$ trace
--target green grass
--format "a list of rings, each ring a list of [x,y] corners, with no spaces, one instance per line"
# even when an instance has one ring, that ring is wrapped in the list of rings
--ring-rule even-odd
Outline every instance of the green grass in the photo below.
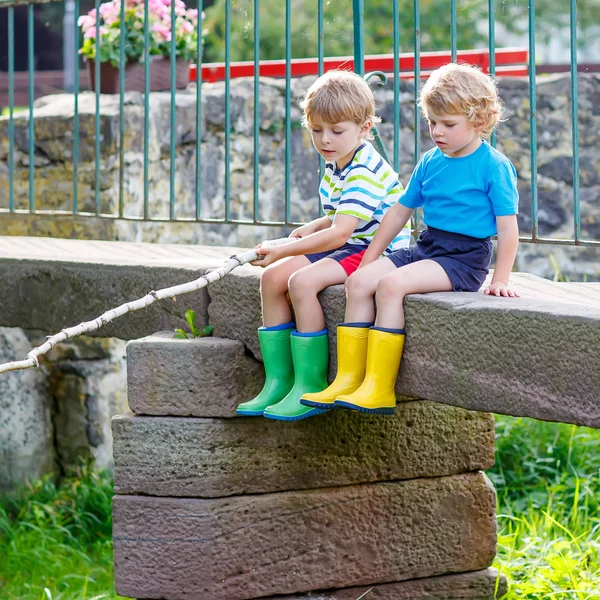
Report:
[[[600,598],[600,431],[521,419],[496,417],[497,465],[488,473],[498,491],[499,546],[495,566],[509,578],[509,591],[503,600],[584,600]],[[119,598],[114,591],[112,564],[111,513],[112,482],[109,474],[95,472],[87,465],[63,479],[58,488],[49,477],[29,486],[21,497],[0,502],[0,600],[112,600]]]
[[[57,487],[51,478],[45,478],[28,487],[19,498],[0,500],[0,599],[5,600],[96,600],[118,598],[114,592],[112,568],[111,517],[112,482],[109,474],[95,472],[87,465],[69,474]]]
[[[498,555],[494,565],[509,578],[509,590],[502,600],[528,599],[586,600],[600,597],[600,431],[568,425],[545,423],[532,420],[496,417],[497,464],[489,474],[498,491],[498,522],[499,526]]]

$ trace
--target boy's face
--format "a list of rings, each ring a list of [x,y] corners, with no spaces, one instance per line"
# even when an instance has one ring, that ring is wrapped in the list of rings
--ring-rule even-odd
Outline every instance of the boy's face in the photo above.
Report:
[[[345,121],[333,124],[325,122],[317,118],[312,122],[310,130],[314,146],[318,153],[328,162],[335,162],[338,168],[344,168],[351,160],[356,150],[370,130],[371,122],[367,120],[362,126],[350,121]]]
[[[455,158],[467,156],[473,152],[481,145],[480,130],[474,123],[468,121],[466,116],[462,114],[437,113],[426,107],[425,114],[429,124],[429,130],[431,138],[445,155],[452,158]]]

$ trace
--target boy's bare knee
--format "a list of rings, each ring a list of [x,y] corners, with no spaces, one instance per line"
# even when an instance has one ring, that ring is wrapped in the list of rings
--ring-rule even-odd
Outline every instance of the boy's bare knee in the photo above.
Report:
[[[402,298],[405,294],[402,280],[397,277],[392,276],[388,276],[381,279],[377,286],[376,297],[378,299],[393,297],[397,299]]]
[[[366,281],[360,272],[356,272],[350,275],[346,281],[345,286],[346,295],[356,296],[366,294]]]
[[[290,276],[288,283],[289,294],[292,300],[313,293],[309,277],[302,273],[296,272]]]
[[[275,293],[285,291],[287,290],[287,280],[278,269],[265,268],[261,274],[261,289],[266,291]]]

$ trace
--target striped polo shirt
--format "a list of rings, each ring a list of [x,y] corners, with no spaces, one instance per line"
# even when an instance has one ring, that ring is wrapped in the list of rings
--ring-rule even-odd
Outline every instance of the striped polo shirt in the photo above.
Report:
[[[337,214],[353,216],[359,218],[356,228],[346,243],[368,246],[380,223],[388,209],[397,202],[403,190],[397,174],[369,142],[363,142],[356,151],[351,161],[342,169],[338,169],[335,163],[326,163],[325,173],[320,184],[320,197],[325,214],[333,220]],[[386,249],[385,254],[410,245],[410,221]]]

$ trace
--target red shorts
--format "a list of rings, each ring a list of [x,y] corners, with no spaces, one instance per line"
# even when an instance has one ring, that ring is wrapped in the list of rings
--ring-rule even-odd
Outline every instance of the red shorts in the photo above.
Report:
[[[306,258],[312,263],[316,262],[324,258],[334,259],[341,264],[348,276],[355,272],[359,266],[366,251],[367,247],[362,245],[348,244],[348,243],[339,248],[334,250],[310,254],[306,254]]]

